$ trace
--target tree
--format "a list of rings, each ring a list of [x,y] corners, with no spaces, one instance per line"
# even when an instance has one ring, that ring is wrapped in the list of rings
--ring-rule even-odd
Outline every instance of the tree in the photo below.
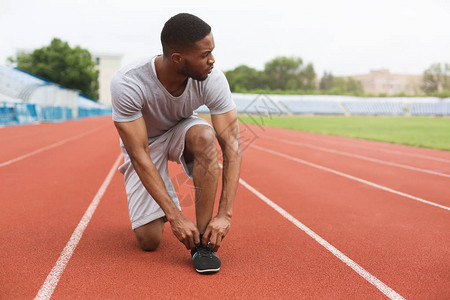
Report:
[[[331,89],[333,82],[333,78],[334,78],[332,74],[325,71],[324,74],[321,79],[319,85],[319,89],[325,91]]]
[[[266,63],[264,71],[269,89],[291,90],[306,89],[315,89],[315,79],[316,75],[312,64],[309,64],[305,67],[303,67],[303,62],[301,58],[292,57],[292,58],[281,56],[283,57],[278,57]]]
[[[348,78],[347,79],[347,92],[357,96],[360,96],[364,94],[364,90],[361,82],[350,77]]]
[[[98,80],[99,71],[96,69],[96,65],[89,51],[78,46],[71,48],[68,43],[54,37],[49,46],[34,50],[31,54],[20,54],[14,59],[10,59],[11,62],[17,63],[17,68],[63,86],[66,88],[80,90],[83,95],[94,99],[98,99],[98,91],[99,87]]]
[[[349,94],[358,96],[363,95],[364,91],[361,82],[350,77],[347,78],[343,77],[335,77],[330,73],[325,72],[320,82],[319,89],[325,91],[329,94],[338,94],[336,95],[345,94]]]
[[[313,66],[310,62],[302,71],[300,77],[302,81],[303,85],[303,89],[310,90],[315,90],[316,88],[316,74]]]
[[[438,63],[431,65],[428,69],[424,71],[421,89],[428,95],[438,92],[444,91],[450,91],[450,64],[443,64]]]
[[[225,73],[232,92],[244,92],[252,90],[260,89],[264,89],[265,85],[263,75],[261,71],[257,71],[256,69],[249,67],[245,65],[241,65],[232,70]]]

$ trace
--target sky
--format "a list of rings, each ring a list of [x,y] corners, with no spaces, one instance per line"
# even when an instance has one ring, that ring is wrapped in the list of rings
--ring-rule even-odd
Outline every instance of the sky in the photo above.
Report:
[[[123,54],[122,65],[143,57],[162,53],[159,36],[164,23],[173,15],[182,12],[195,14],[211,25],[216,45],[215,51],[216,67],[224,71],[233,69],[242,64],[261,70],[265,63],[278,56],[301,57],[304,63],[312,63],[319,78],[326,71],[338,76],[365,74],[372,70],[387,68],[394,74],[421,74],[433,63],[450,63],[450,0],[338,0],[291,1],[283,0],[210,0],[206,1],[134,0],[0,0],[0,64],[5,65],[7,57],[15,55],[16,49],[35,49],[48,45],[55,36],[67,42],[73,47],[78,45],[94,53]]]

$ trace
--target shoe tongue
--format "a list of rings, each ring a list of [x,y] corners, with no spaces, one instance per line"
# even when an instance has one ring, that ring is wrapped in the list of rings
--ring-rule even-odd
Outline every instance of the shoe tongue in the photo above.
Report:
[[[198,249],[199,255],[204,256],[210,256],[211,254],[211,249],[209,247],[205,247],[202,246],[198,247]]]

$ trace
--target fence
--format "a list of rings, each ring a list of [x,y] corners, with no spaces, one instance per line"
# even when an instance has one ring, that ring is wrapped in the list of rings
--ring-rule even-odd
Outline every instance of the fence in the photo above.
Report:
[[[74,119],[74,114],[72,109],[67,107],[51,106],[43,107],[37,104],[21,103],[0,102],[0,126],[26,124],[40,122],[59,122]],[[101,108],[78,108],[78,118],[108,115],[112,113],[110,108],[105,109]]]

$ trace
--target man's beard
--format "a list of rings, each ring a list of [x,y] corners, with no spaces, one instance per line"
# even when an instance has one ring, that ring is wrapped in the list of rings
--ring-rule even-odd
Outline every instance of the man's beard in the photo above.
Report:
[[[184,66],[180,69],[180,73],[183,75],[191,78],[198,81],[203,81],[207,79],[208,75],[209,74],[204,75],[200,73],[197,71],[193,70],[191,66],[188,61],[185,61],[185,62]]]

